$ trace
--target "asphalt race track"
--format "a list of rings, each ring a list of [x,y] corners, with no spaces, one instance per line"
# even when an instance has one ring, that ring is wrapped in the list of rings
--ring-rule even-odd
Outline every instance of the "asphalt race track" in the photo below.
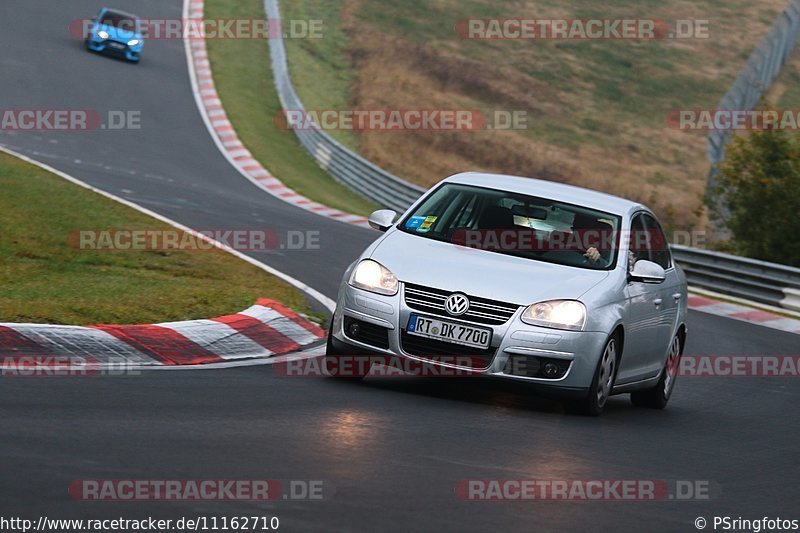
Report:
[[[536,530],[693,531],[696,517],[792,518],[800,497],[798,456],[800,388],[794,378],[680,378],[669,407],[663,413],[634,408],[625,396],[612,398],[603,417],[596,419],[565,415],[557,402],[532,397],[525,389],[487,380],[371,380],[359,383],[278,376],[270,365],[217,370],[154,371],[120,379],[3,379],[0,384],[2,466],[0,516],[82,518],[277,515],[284,531],[335,530]],[[343,270],[376,235],[370,231],[326,219],[284,204],[256,188],[228,164],[207,133],[191,92],[183,42],[148,41],[140,66],[87,53],[65,30],[72,19],[93,16],[102,1],[4,0],[0,5],[0,100],[3,108],[141,110],[142,130],[13,134],[0,133],[0,143],[191,227],[320,231],[320,251],[278,251],[253,256],[333,297]],[[202,479],[321,479],[336,492],[324,501],[226,502],[82,502],[71,499],[66,488],[75,479]],[[708,501],[603,502],[463,502],[453,492],[459,479],[527,478],[707,480],[719,489]],[[796,355],[800,341],[795,335],[692,311],[686,354]],[[180,0],[130,0],[118,5],[147,18],[180,18]]]

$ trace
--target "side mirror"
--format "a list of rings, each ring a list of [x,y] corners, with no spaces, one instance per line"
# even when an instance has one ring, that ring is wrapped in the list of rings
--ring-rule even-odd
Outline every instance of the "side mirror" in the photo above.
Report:
[[[633,268],[629,273],[629,280],[631,281],[652,284],[658,284],[664,282],[666,278],[666,273],[664,268],[654,262],[646,260],[640,260],[635,263]]]
[[[369,224],[373,229],[385,232],[389,229],[394,222],[397,215],[396,211],[385,209],[373,211],[368,220]]]

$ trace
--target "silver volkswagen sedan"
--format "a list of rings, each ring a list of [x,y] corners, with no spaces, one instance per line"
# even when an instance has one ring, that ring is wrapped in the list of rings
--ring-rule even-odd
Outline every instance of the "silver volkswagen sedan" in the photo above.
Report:
[[[370,215],[370,225],[384,233],[348,268],[343,279],[329,333],[327,351],[329,358],[373,354],[455,369],[463,367],[475,374],[528,382],[550,392],[563,394],[571,410],[596,416],[601,413],[610,395],[630,392],[634,405],[664,409],[673,391],[677,367],[686,341],[687,285],[683,273],[674,263],[664,234],[653,212],[639,203],[582,188],[528,178],[480,173],[463,173],[448,177],[424,195],[401,216],[383,209]]]

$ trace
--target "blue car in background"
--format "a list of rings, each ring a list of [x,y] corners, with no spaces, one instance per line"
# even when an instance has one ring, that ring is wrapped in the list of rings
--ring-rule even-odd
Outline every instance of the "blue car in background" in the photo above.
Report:
[[[87,49],[96,52],[106,53],[120,57],[132,62],[139,62],[144,40],[141,31],[141,20],[137,16],[114,9],[102,8],[96,17],[91,21],[85,43]]]

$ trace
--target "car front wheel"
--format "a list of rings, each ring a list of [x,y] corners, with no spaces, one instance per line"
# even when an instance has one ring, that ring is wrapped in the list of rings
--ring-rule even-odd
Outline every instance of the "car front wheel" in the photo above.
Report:
[[[631,400],[634,405],[654,409],[664,409],[668,402],[674,389],[675,380],[679,366],[682,353],[682,344],[680,336],[677,333],[673,338],[669,350],[667,360],[663,369],[659,380],[655,387],[631,393]]]
[[[586,397],[572,402],[569,406],[570,412],[591,416],[597,416],[601,414],[610,395],[616,378],[619,356],[619,343],[616,335],[609,338],[606,343],[596,369],[592,383]]]

